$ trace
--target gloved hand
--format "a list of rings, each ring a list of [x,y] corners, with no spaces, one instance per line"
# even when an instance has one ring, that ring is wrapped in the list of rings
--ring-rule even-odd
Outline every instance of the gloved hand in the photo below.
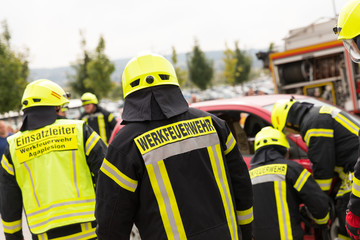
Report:
[[[346,228],[348,233],[352,239],[359,240],[360,230],[360,217],[355,215],[350,211],[349,210],[346,216]]]

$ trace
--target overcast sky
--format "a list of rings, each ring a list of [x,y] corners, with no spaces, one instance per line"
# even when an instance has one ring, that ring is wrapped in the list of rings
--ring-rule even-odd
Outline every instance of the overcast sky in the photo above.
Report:
[[[7,20],[12,37],[11,42],[13,47],[20,50],[26,46],[30,51],[30,68],[67,66],[76,60],[81,53],[79,29],[84,31],[88,49],[93,50],[96,46],[100,35],[104,36],[106,43],[106,53],[110,59],[116,59],[132,57],[141,51],[148,50],[161,54],[170,54],[173,45],[178,53],[190,52],[193,46],[195,37],[203,51],[216,50],[224,50],[226,41],[232,49],[235,41],[239,41],[240,48],[268,48],[270,41],[280,45],[290,29],[306,26],[322,18],[330,18],[340,11],[346,0],[214,0],[97,0],[3,0],[0,7],[0,20]]]

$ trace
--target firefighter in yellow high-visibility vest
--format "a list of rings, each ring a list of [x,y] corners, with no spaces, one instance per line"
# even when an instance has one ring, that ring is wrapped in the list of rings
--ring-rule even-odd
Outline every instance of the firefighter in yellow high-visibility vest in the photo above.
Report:
[[[96,132],[95,132],[82,121],[57,119],[56,110],[68,102],[64,90],[57,84],[49,80],[41,79],[28,84],[24,92],[22,101],[24,116],[22,126],[19,132],[8,138],[9,146],[2,157],[0,170],[1,216],[6,239],[17,240],[23,239],[22,228],[22,222],[27,221],[33,239],[47,240],[52,239],[96,239],[95,229],[96,225],[94,213],[95,205],[95,192],[94,185],[107,147]],[[26,219],[22,219],[22,212],[24,208]]]
[[[174,68],[168,60],[161,56],[153,54],[146,54],[132,59],[125,68],[122,79],[125,102],[122,116],[125,126],[119,131],[110,145],[105,159],[100,170],[96,195],[97,200],[95,213],[98,225],[97,232],[98,240],[128,240],[134,222],[142,239],[153,240],[178,239],[235,240],[251,240],[252,206],[252,187],[247,167],[242,157],[232,134],[224,121],[211,114],[189,107],[181,92]]]

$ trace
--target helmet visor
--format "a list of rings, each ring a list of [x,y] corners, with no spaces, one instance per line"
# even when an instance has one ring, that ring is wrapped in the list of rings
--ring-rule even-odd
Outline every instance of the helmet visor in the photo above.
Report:
[[[352,39],[342,39],[343,43],[345,47],[349,53],[351,57],[352,60],[357,63],[360,63],[360,36],[358,36]]]

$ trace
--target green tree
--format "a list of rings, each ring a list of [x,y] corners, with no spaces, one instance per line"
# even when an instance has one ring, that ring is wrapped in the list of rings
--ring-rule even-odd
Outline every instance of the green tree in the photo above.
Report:
[[[111,74],[116,70],[114,65],[105,54],[105,42],[104,37],[100,36],[98,44],[94,52],[89,52],[86,48],[86,41],[81,31],[82,39],[81,45],[83,53],[82,57],[74,64],[72,66],[76,73],[68,76],[70,81],[70,85],[75,94],[81,95],[85,92],[92,92],[100,99],[108,96],[112,89],[113,85],[111,78]]]
[[[187,74],[188,75],[186,70],[184,70],[176,64],[178,63],[176,49],[175,51],[175,47],[172,47],[172,57],[171,57],[174,67],[179,83],[181,87],[185,86],[185,85],[188,80]]]
[[[236,64],[235,73],[235,83],[240,84],[241,84],[249,80],[249,76],[251,69],[252,60],[250,56],[244,51],[241,51],[238,46],[238,42],[235,42],[235,59],[237,60]]]
[[[108,96],[109,96],[110,99],[115,100],[123,99],[123,94],[122,83],[114,82],[114,86],[111,90]]]
[[[74,74],[68,74],[67,77],[69,81],[69,85],[73,94],[73,95],[77,95],[81,96],[83,93],[88,92],[94,92],[94,89],[86,87],[85,85],[85,81],[89,78],[89,75],[87,71],[87,67],[91,60],[91,58],[90,54],[86,49],[86,40],[82,31],[80,31],[81,39],[82,37],[81,42],[82,56],[75,63],[71,65],[75,72]]]
[[[223,74],[226,82],[230,84],[230,85],[234,85],[235,81],[235,72],[237,61],[236,57],[235,59],[234,51],[233,51],[229,48],[227,44],[225,44],[225,48],[223,60],[224,62],[224,70]]]
[[[213,63],[212,61],[207,59],[204,53],[200,48],[198,43],[196,39],[195,42],[192,53],[190,53],[187,57],[187,64],[189,72],[189,78],[191,82],[192,82],[198,87],[203,90],[205,90],[206,89],[208,85],[210,85],[213,75],[214,71],[213,67]]]
[[[85,82],[85,87],[90,89],[94,89],[93,93],[100,99],[107,96],[113,87],[114,85],[111,78],[111,74],[116,70],[114,65],[105,54],[105,42],[104,37],[100,36],[98,44],[95,51],[94,57],[87,66],[87,72],[89,77],[85,79],[84,84]]]
[[[275,50],[275,46],[274,42],[271,42],[269,45],[268,51],[270,52],[274,52]]]
[[[29,74],[28,61],[27,62],[28,54],[28,49],[23,52],[16,52],[11,48],[10,43],[11,35],[6,21],[2,21],[2,27],[3,31],[0,36],[0,103],[0,113],[7,112],[11,110],[20,110],[21,106],[21,99],[25,88],[27,84],[27,78]]]

